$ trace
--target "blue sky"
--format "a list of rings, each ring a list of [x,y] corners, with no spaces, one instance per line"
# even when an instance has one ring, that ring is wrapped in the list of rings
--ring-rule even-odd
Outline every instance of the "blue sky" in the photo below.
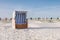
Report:
[[[23,10],[28,11],[27,13],[27,17],[60,17],[60,0],[0,0],[0,17],[5,18],[3,17],[8,17],[8,18],[12,17],[13,11],[16,10],[21,10],[19,11]]]

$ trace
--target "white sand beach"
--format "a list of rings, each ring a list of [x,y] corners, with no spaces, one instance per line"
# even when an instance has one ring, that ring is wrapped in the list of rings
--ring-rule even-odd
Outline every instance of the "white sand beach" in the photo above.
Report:
[[[5,23],[0,21],[0,40],[60,40],[60,23],[59,22],[55,23],[49,23],[45,22],[45,23],[37,21],[31,20],[29,20],[28,23],[28,28],[26,29],[13,29],[12,24],[11,22]]]
[[[29,29],[30,27],[33,28],[37,27],[35,28],[44,27],[60,27],[60,22],[54,22],[56,23],[50,22],[44,22],[33,20],[29,20],[28,23]]]

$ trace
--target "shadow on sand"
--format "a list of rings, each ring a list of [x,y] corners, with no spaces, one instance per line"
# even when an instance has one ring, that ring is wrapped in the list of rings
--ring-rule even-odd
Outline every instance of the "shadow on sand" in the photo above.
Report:
[[[60,29],[60,27],[34,27],[36,28],[31,27],[29,28],[24,28],[27,29]]]

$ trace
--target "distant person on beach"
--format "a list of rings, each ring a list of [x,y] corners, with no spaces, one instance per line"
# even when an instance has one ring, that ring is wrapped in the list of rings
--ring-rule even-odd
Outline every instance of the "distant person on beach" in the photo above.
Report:
[[[12,20],[12,18],[9,19]]]
[[[6,21],[7,21],[8,18],[3,19]]]
[[[32,20],[32,17],[29,19]]]
[[[1,17],[0,19],[1,21]]]

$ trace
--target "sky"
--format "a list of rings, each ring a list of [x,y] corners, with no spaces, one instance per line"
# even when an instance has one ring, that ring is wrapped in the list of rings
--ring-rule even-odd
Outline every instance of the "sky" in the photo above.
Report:
[[[27,16],[28,18],[33,17],[33,18],[37,17],[35,18],[40,17],[55,17],[53,18],[58,17],[60,17],[60,0],[0,0],[0,17],[3,18],[8,17],[6,18],[11,18],[14,10],[23,11],[27,11]]]

